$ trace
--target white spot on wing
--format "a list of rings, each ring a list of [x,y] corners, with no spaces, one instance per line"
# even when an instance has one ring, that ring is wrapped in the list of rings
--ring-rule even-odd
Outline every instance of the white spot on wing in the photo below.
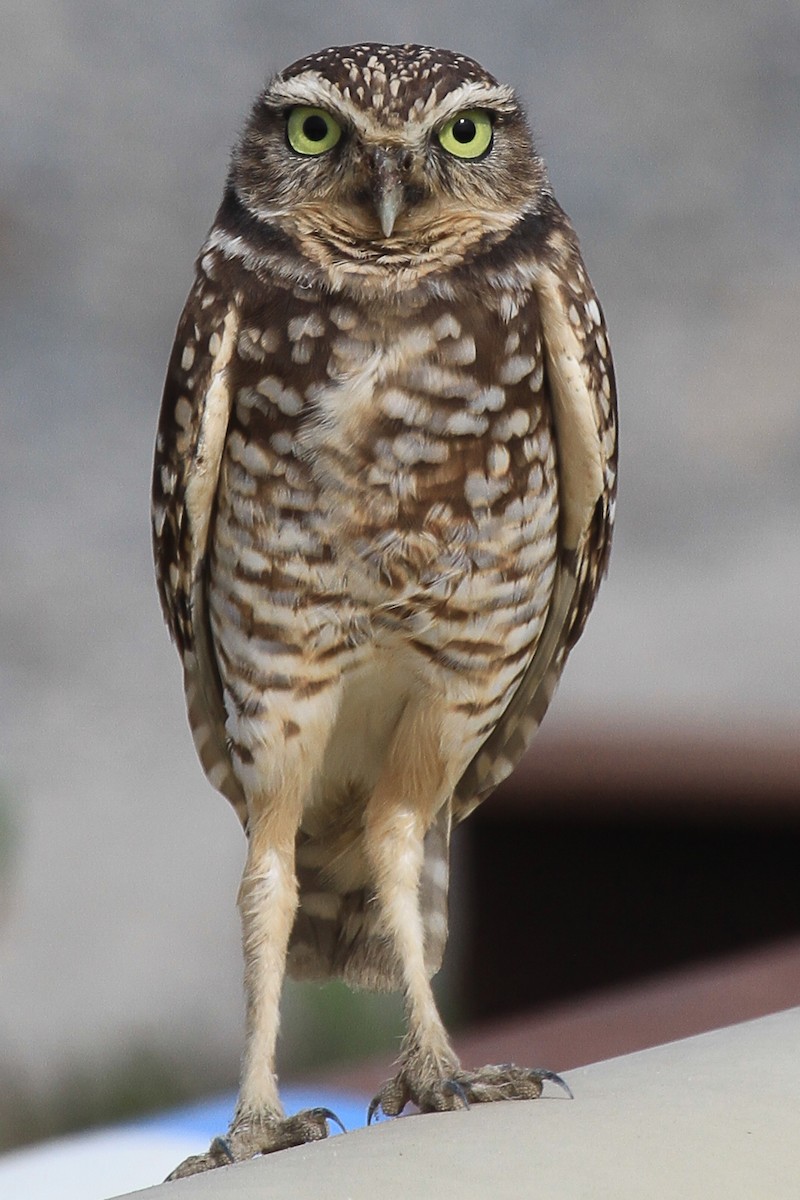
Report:
[[[513,355],[502,364],[500,371],[501,382],[508,384],[515,384],[520,382],[533,371],[537,361],[532,357],[525,355]]]
[[[528,432],[530,425],[530,415],[525,409],[517,408],[511,412],[501,415],[492,425],[491,434],[494,439],[505,441],[513,437],[520,438]]]
[[[154,529],[157,537],[161,538],[163,531],[166,520],[167,512],[165,505],[158,504],[153,506],[153,512],[152,516]]]
[[[457,338],[461,332],[461,325],[452,313],[445,313],[434,322],[432,327],[435,336],[437,340],[442,340],[446,338]]]
[[[468,405],[471,412],[498,411],[504,407],[506,400],[504,388],[493,386],[482,390],[469,400]]]
[[[292,346],[291,357],[292,361],[301,364],[306,364],[310,362],[312,353],[310,339],[303,339]]]
[[[528,379],[528,385],[533,392],[538,392],[542,387],[544,376],[544,367],[543,360],[538,360],[535,368],[530,375]]]
[[[508,449],[503,444],[492,444],[487,453],[487,469],[489,474],[494,477],[499,477],[504,475],[508,472],[510,465],[510,457]]]
[[[487,507],[496,501],[507,489],[507,482],[503,479],[491,479],[481,471],[471,471],[466,478],[464,488],[465,497],[469,505],[475,509]]]
[[[322,336],[325,331],[325,325],[319,314],[313,313],[293,318],[287,323],[287,333],[290,341],[296,342],[305,337],[314,338]]]
[[[410,432],[398,435],[392,442],[392,451],[398,461],[406,465],[413,465],[420,462],[429,463],[441,463],[446,461],[449,452],[445,443],[437,440],[432,440],[418,434]]]
[[[386,391],[381,398],[381,409],[389,418],[401,421],[408,425],[420,425],[430,421],[430,407],[427,403],[412,395],[400,389],[393,388]]]
[[[193,409],[189,400],[186,396],[180,396],[175,406],[174,412],[176,424],[182,429],[189,430],[192,420]]]
[[[298,414],[302,409],[303,401],[299,393],[293,387],[285,387],[280,379],[275,376],[267,376],[259,381],[256,391],[273,402],[280,411],[287,415],[293,416]]]
[[[444,427],[446,433],[455,436],[482,436],[488,428],[488,418],[484,415],[480,415],[470,411],[462,409],[455,412],[447,418]]]
[[[500,297],[499,306],[499,310],[501,318],[504,322],[508,323],[518,315],[519,311],[519,304],[515,298],[509,293],[505,293]]]
[[[173,495],[177,481],[177,471],[167,463],[161,466],[160,477],[162,489],[165,495]]]
[[[359,318],[355,310],[347,308],[338,304],[330,310],[330,319],[340,330],[349,331],[355,328],[358,323]]]

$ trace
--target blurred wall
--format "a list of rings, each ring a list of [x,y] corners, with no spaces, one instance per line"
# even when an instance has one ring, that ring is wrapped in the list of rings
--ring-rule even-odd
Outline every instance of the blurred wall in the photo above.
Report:
[[[610,577],[548,721],[554,727],[594,721],[661,728],[796,728],[800,709],[797,680],[798,531],[800,241],[797,236],[800,13],[795,0],[504,3],[346,3],[171,0],[169,4],[110,4],[97,0],[5,0],[0,55],[0,339],[0,834],[11,851],[0,859],[0,1085],[33,1094],[78,1070],[100,1071],[141,1047],[207,1060],[214,1078],[234,1077],[240,1045],[239,947],[234,898],[244,847],[235,819],[199,773],[185,721],[177,660],[161,623],[150,565],[148,515],[150,457],[164,368],[197,251],[218,203],[231,143],[254,95],[270,72],[325,44],[359,40],[420,41],[462,49],[518,88],[527,103],[560,200],[574,219],[609,321],[619,376],[622,427],[619,523]]]

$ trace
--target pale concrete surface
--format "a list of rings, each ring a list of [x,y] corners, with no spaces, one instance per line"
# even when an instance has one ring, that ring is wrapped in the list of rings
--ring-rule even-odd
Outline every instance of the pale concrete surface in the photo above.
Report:
[[[800,1143],[796,1137],[800,1104],[800,1007],[762,1019],[572,1071],[566,1076],[576,1095],[572,1103],[556,1092],[537,1102],[477,1106],[468,1112],[400,1119],[338,1138],[130,1195],[150,1200],[265,1200],[273,1196],[295,1200],[375,1200],[376,1196],[423,1200],[438,1196],[481,1197],[503,1200],[541,1196],[564,1197],[568,1200],[683,1200],[797,1200],[800,1184]]]

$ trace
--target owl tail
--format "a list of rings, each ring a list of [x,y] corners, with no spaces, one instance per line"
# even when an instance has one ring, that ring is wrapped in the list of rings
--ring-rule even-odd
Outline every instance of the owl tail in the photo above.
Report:
[[[287,957],[287,973],[294,979],[306,981],[342,978],[348,985],[374,991],[399,990],[403,985],[402,972],[394,952],[380,926],[379,912],[371,890],[366,887],[344,893],[316,867],[304,865],[314,854],[314,844],[301,833],[298,838],[297,870],[300,887],[300,899]],[[451,816],[448,805],[443,808],[425,837],[423,866],[419,891],[419,900],[425,935],[425,964],[429,976],[435,974],[441,964],[447,939],[447,904]]]

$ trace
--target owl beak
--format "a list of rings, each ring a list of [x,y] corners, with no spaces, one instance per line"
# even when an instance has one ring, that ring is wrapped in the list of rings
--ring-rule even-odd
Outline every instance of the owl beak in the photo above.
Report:
[[[403,187],[399,180],[386,187],[375,194],[375,205],[384,237],[387,238],[391,236],[396,220],[403,203]]]
[[[394,228],[397,217],[404,203],[404,187],[398,162],[390,151],[381,148],[373,151],[370,157],[372,173],[372,196],[374,205],[384,237],[390,237]]]

